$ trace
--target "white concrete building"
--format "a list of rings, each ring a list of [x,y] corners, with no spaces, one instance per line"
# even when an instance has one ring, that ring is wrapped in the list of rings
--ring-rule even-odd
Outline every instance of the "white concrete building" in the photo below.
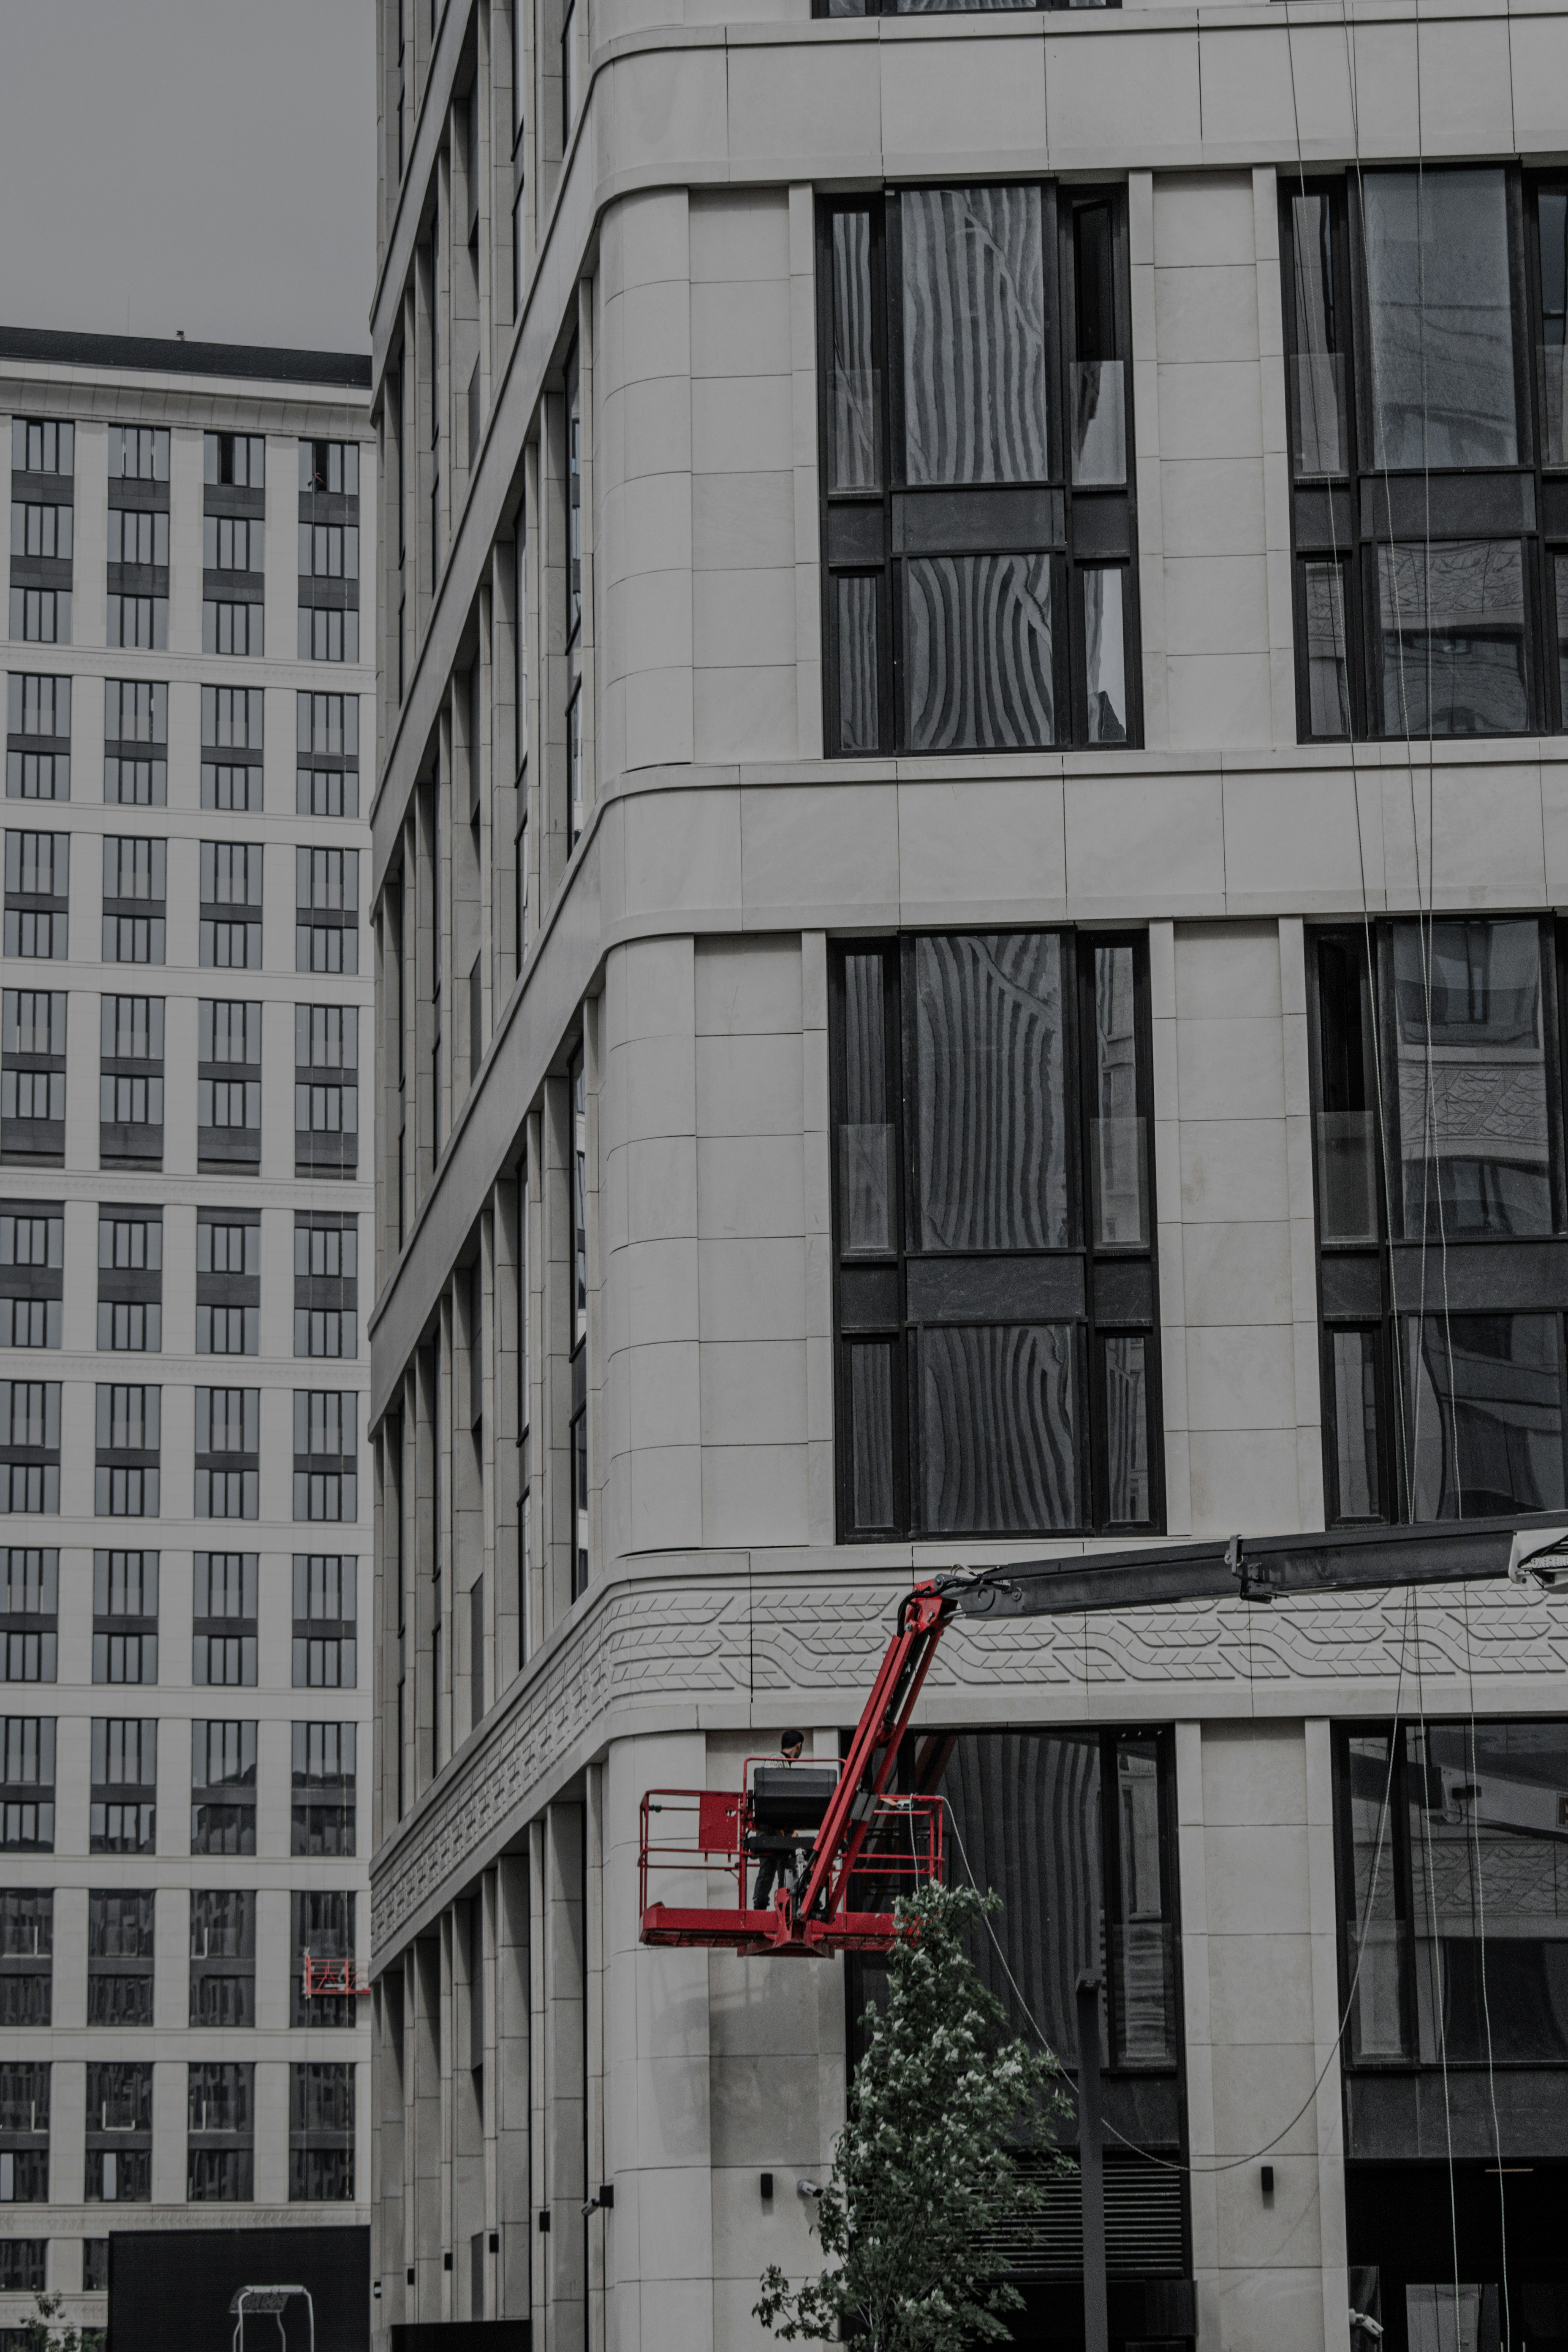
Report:
[[[797,2179],[829,2161],[864,1973],[638,1944],[638,1801],[650,1787],[725,1788],[793,1722],[836,1756],[911,1575],[930,1567],[1198,1537],[1563,1508],[1568,1224],[1559,909],[1568,905],[1565,12],[1384,1],[984,11],[382,0],[382,252],[371,397],[382,440],[382,760],[373,809],[381,1123],[371,1414],[377,1465],[378,1821],[374,1881],[378,2325],[531,2319],[535,2352],[737,2352],[765,2262],[813,2259]],[[1560,1610],[1496,1590],[1249,1610],[1239,1603],[951,1636],[921,1705],[931,1769],[974,1866],[1004,1888],[1009,1967],[1070,2066],[1075,1970],[1106,1969],[1112,2343],[1236,2352],[1405,2352],[1568,2341],[1568,2264],[1552,2216],[1568,2181],[1568,1686]],[[1068,2211],[1022,2251],[1028,2345],[1081,2343],[1078,2249]]]
[[[79,2321],[102,2323],[109,2231],[367,2219],[368,2003],[349,1993],[306,1999],[301,1954],[342,1960],[367,1950],[368,1821],[356,1832],[356,1781],[367,1774],[371,1665],[359,1643],[357,1595],[368,1597],[369,1500],[361,1464],[367,1373],[356,1256],[374,1194],[358,1133],[358,1038],[372,999],[359,887],[374,739],[372,647],[358,646],[359,578],[375,561],[365,360],[349,356],[0,329],[0,426],[10,450],[5,924],[0,975],[0,2341],[7,2342],[46,2284]]]

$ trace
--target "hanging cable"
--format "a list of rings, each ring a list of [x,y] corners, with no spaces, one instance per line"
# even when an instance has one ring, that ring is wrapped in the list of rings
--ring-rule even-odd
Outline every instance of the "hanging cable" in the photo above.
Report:
[[[1104,2127],[1125,2148],[1160,2168],[1195,2177],[1206,2177],[1243,2168],[1272,2151],[1310,2110],[1338,2056],[1355,2004],[1365,1944],[1358,1936],[1356,1959],[1344,2007],[1328,2053],[1305,2102],[1269,2141],[1246,2155],[1213,2164],[1196,2165],[1163,2158],[1131,2140],[1105,2117]],[[1402,1628],[1394,1722],[1388,1744],[1388,1763],[1379,1813],[1366,1914],[1370,1919],[1375,1904],[1391,1811],[1391,1793],[1399,1739],[1398,1702],[1403,1687],[1406,1628]],[[984,1923],[1004,1972],[1025,2018],[1044,2051],[1060,2066],[1059,2054],[1035,2016],[1012,1969],[990,1917]],[[977,1893],[983,1892],[967,1855],[952,1801],[943,1794],[942,1798],[969,1882]],[[1407,1622],[1415,1593],[1412,1587],[1406,1592],[1405,1615]]]

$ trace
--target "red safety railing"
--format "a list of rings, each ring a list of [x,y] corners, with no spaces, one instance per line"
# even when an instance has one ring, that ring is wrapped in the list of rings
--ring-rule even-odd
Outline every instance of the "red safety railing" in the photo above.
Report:
[[[329,1995],[367,1995],[371,1989],[361,1966],[352,1958],[317,1958],[308,1949],[302,1952],[305,1996],[309,1998]]]
[[[654,1944],[730,1947],[741,1952],[858,1950],[886,1951],[896,1933],[892,1905],[897,1896],[943,1874],[943,1803],[933,1796],[885,1796],[873,1799],[857,1817],[857,1852],[840,1901],[829,1916],[798,1916],[797,1895],[813,1874],[814,1840],[803,1837],[800,1886],[780,1885],[769,1908],[749,1907],[747,1881],[757,1871],[759,1855],[748,1850],[751,1764],[774,1759],[747,1759],[747,1785],[741,1791],[652,1790],[642,1800],[639,1821],[639,1908],[643,1941]],[[653,1881],[673,1872],[701,1874],[707,1882],[689,1903],[653,1900]]]

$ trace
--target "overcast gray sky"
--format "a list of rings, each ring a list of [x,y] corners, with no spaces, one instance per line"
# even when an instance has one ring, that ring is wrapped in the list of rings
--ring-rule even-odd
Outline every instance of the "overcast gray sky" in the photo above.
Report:
[[[348,351],[366,350],[374,256],[374,0],[0,0],[0,323],[220,341]]]

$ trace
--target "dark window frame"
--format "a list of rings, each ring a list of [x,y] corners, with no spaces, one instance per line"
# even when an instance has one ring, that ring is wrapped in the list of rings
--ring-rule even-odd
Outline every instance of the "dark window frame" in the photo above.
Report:
[[[1568,174],[1503,166],[1519,450],[1513,465],[1384,468],[1374,459],[1372,424],[1371,340],[1363,195],[1364,175],[1356,170],[1280,177],[1279,218],[1287,404],[1291,447],[1291,542],[1299,741],[1510,740],[1568,729],[1560,644],[1568,646],[1568,586],[1557,611],[1556,557],[1568,563],[1568,444],[1561,462],[1549,463],[1539,221],[1540,197],[1568,189]],[[1448,541],[1520,544],[1523,551],[1525,722],[1519,730],[1404,730],[1380,714],[1377,677],[1376,563],[1380,545],[1413,546]],[[1329,201],[1331,267],[1337,281],[1333,348],[1323,357],[1343,363],[1339,420],[1344,464],[1331,471],[1297,471],[1294,453],[1301,439],[1294,204],[1300,198]],[[1303,567],[1308,562],[1340,565],[1349,730],[1313,731]],[[1430,537],[1414,527],[1417,505]]]
[[[1399,1391],[1411,1322],[1447,1316],[1451,1322],[1479,1314],[1550,1316],[1557,1319],[1560,1413],[1564,1435],[1564,1486],[1568,1493],[1568,1318],[1562,1295],[1568,1279],[1568,931],[1551,916],[1531,909],[1514,917],[1491,909],[1458,911],[1441,919],[1455,923],[1527,921],[1536,925],[1541,944],[1542,1055],[1552,1229],[1549,1234],[1470,1235],[1445,1229],[1442,1237],[1390,1234],[1390,1201],[1402,1180],[1394,986],[1394,933],[1413,928],[1418,919],[1373,918],[1360,925],[1310,924],[1307,934],[1308,1043],[1312,1117],[1315,1263],[1321,1371],[1325,1517],[1329,1527],[1412,1523],[1409,1470],[1397,1440],[1402,1416]],[[1326,1103],[1324,952],[1342,955],[1360,992],[1359,1014],[1376,1228],[1375,1237],[1351,1240],[1327,1232],[1324,1144],[1318,1120],[1335,1108]],[[1334,1358],[1335,1336],[1356,1331],[1374,1334],[1373,1386],[1376,1433],[1373,1454],[1381,1507],[1366,1512],[1347,1509],[1340,1489],[1339,1409]],[[1426,1286],[1414,1305],[1397,1297],[1400,1264],[1408,1257]],[[1489,1303],[1479,1304],[1474,1279],[1467,1279],[1467,1254],[1480,1271]]]
[[[158,1680],[159,1584],[162,1556],[157,1549],[115,1547],[94,1549],[93,1684],[102,1686],[154,1686]],[[115,1608],[117,1575],[121,1597],[140,1602],[135,1610]],[[127,1672],[134,1655],[135,1673]]]
[[[1163,1532],[1166,1507],[1157,1219],[1155,1207],[1152,1030],[1148,937],[1144,930],[1102,931],[1026,925],[1004,935],[1055,935],[1062,940],[1066,997],[1064,1085],[1069,1121],[1066,1160],[1069,1229],[1079,1237],[1058,1249],[958,1252],[967,1259],[1078,1261],[1082,1266],[1084,1312],[1050,1315],[1075,1327],[1082,1424],[1077,1437],[1079,1486],[1090,1508],[1078,1528],[1038,1528],[1040,1536],[1117,1531],[1142,1538]],[[987,937],[995,934],[956,928],[832,942],[829,970],[829,1044],[837,1540],[857,1543],[939,1539],[946,1531],[922,1528],[918,1507],[918,1334],[934,1320],[910,1313],[908,1272],[916,1258],[938,1265],[954,1253],[923,1253],[910,1245],[918,1212],[909,1129],[916,1080],[914,956],[920,939]],[[1095,1243],[1090,1232],[1093,956],[1101,948],[1129,948],[1133,951],[1135,1095],[1142,1135],[1146,1242],[1134,1245]],[[884,1084],[892,1130],[891,1247],[882,1251],[848,1249],[839,1136],[847,1091],[846,961],[875,953],[883,961]],[[1147,1520],[1111,1520],[1105,1510],[1109,1479],[1100,1392],[1101,1336],[1143,1339],[1149,1515]],[[855,1521],[850,1348],[880,1342],[891,1349],[892,1524],[875,1528]],[[865,1271],[894,1276],[881,1285],[880,1316],[847,1318],[847,1276]],[[1146,1313],[1112,1312],[1117,1263],[1146,1270]],[[1017,1529],[965,1530],[962,1539],[1018,1540]],[[1041,1318],[1037,1313],[984,1318],[1026,1323]],[[1097,1281],[1105,1304],[1096,1312]]]
[[[942,757],[964,760],[1087,749],[1135,750],[1143,737],[1129,233],[1125,184],[1085,185],[1047,178],[1002,183],[976,178],[892,185],[872,195],[822,197],[816,205],[816,312],[824,740],[828,758]],[[1047,387],[1047,474],[1036,483],[905,484],[902,375],[898,362],[900,198],[921,192],[1021,185],[1037,188],[1041,196]],[[1049,743],[927,749],[909,741],[905,721],[902,566],[919,549],[921,508],[930,515],[930,548],[959,554],[1027,552],[1048,559],[1051,585],[1053,740]],[[1074,486],[1069,446],[1070,384],[1079,333],[1075,222],[1100,205],[1110,209],[1112,252],[1112,331],[1122,372],[1125,478],[1121,485]],[[831,392],[835,295],[833,222],[846,213],[868,215],[873,352],[882,480],[879,490],[833,488]],[[1116,744],[1089,743],[1084,672],[1083,574],[1108,567],[1121,573],[1126,734]],[[877,580],[878,742],[845,745],[838,687],[837,582],[858,577]],[[952,519],[966,507],[976,516],[993,509],[988,529],[959,529]],[[907,526],[916,531],[916,545],[901,544]]]

